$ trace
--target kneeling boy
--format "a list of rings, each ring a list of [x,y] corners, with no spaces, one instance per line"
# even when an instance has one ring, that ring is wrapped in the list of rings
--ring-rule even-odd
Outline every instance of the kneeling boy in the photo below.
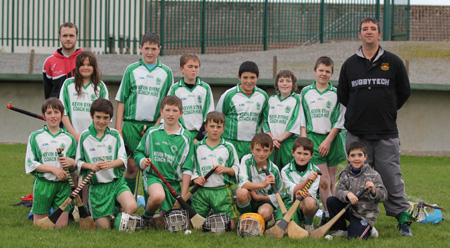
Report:
[[[88,198],[90,210],[97,226],[104,228],[111,228],[111,222],[109,216],[115,213],[116,200],[121,205],[124,211],[133,214],[137,211],[137,204],[122,175],[122,171],[126,169],[127,159],[123,140],[118,130],[107,127],[113,115],[113,106],[109,100],[100,98],[94,101],[91,106],[90,113],[93,123],[89,128],[81,133],[77,151],[76,161],[78,168],[81,173],[86,175],[93,171],[97,172],[89,182]]]
[[[204,217],[208,216],[211,209],[215,214],[224,213],[231,219],[231,228],[234,229],[235,225],[234,219],[238,217],[237,211],[233,201],[233,193],[230,185],[236,181],[235,177],[238,173],[239,169],[239,160],[234,146],[229,142],[224,140],[221,136],[225,128],[225,115],[216,111],[212,111],[206,115],[205,129],[207,133],[207,137],[195,144],[195,165],[193,177],[193,181],[197,184],[202,186],[198,190],[193,196],[192,205],[195,211]],[[213,167],[216,171],[206,181],[204,177]]]
[[[330,218],[332,218],[344,208],[347,204],[351,202],[353,206],[333,225],[332,229],[338,230],[334,236],[344,236],[348,227],[348,238],[359,238],[364,233],[363,239],[367,239],[371,232],[364,232],[368,229],[372,230],[379,213],[378,203],[387,200],[387,191],[382,182],[381,176],[366,163],[367,155],[365,145],[359,142],[353,142],[347,146],[347,157],[349,162],[345,169],[340,172],[339,179],[335,192],[336,196],[332,196],[327,199],[327,203],[330,213]],[[368,189],[370,190],[358,198],[355,195],[363,189]],[[350,224],[347,228],[345,220],[349,220]]]
[[[313,141],[307,138],[297,138],[294,142],[292,150],[292,154],[294,158],[291,162],[282,168],[281,175],[282,179],[285,184],[286,189],[290,197],[290,200],[286,202],[286,206],[289,210],[295,200],[306,185],[309,180],[313,180],[314,181],[308,190],[304,192],[304,197],[292,218],[299,227],[303,221],[305,229],[310,233],[313,229],[313,219],[318,207],[318,198],[319,180],[315,180],[319,177],[315,172],[319,169],[309,161],[314,156],[314,145]],[[277,214],[277,220],[281,220],[283,216],[280,210]]]
[[[238,189],[236,193],[238,210],[242,214],[251,212],[260,214],[267,223],[273,218],[273,212],[277,209],[278,205],[275,194],[272,190],[271,184],[275,184],[278,191],[281,191],[283,187],[279,171],[277,166],[273,162],[268,159],[273,150],[273,143],[272,139],[268,134],[262,133],[257,133],[251,141],[250,149],[252,153],[244,156],[240,164],[239,171],[239,182]],[[270,172],[270,176],[266,176],[265,172],[261,169],[265,167]]]
[[[51,97],[44,102],[42,106],[42,112],[45,118],[47,124],[41,129],[34,132],[30,135],[27,146],[25,165],[26,174],[31,174],[35,176],[33,191],[34,198],[32,210],[34,223],[38,220],[47,217],[52,206],[55,210],[70,196],[71,190],[69,183],[66,179],[69,175],[62,169],[67,166],[71,170],[75,169],[75,165],[76,141],[72,135],[60,128],[61,121],[64,111],[64,106],[57,98]],[[68,222],[68,208],[63,214],[62,214],[56,223],[56,228],[66,226]],[[58,158],[57,148],[65,148],[63,152],[63,158]]]

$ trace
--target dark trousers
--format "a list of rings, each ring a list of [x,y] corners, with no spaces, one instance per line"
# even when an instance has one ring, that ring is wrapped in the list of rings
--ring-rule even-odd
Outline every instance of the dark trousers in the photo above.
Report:
[[[332,227],[331,230],[348,230],[348,239],[354,238],[358,238],[362,235],[369,225],[368,223],[363,220],[356,217],[349,212],[351,211],[346,211]],[[342,202],[337,198],[332,196],[327,199],[327,204],[329,213],[331,218],[337,215],[347,204]],[[370,235],[370,230],[362,238],[367,240]],[[350,221],[347,228],[346,220]]]

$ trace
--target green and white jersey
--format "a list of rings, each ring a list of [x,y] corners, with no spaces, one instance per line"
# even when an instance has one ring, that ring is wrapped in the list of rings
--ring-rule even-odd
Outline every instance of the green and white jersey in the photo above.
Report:
[[[55,135],[49,132],[49,131],[46,125],[42,129],[35,131],[29,136],[26,153],[25,162],[25,168],[26,174],[31,174],[45,179],[51,181],[60,181],[53,173],[45,173],[35,172],[36,168],[42,164],[59,168],[62,168],[59,162],[59,157],[57,152],[57,148],[64,148],[62,153],[64,157],[75,158],[77,146],[74,137],[66,131],[61,128],[59,133]]]
[[[80,133],[88,128],[92,124],[92,120],[90,114],[90,109],[92,102],[99,98],[109,99],[109,94],[106,85],[102,81],[98,86],[97,95],[94,90],[94,85],[91,81],[87,86],[81,86],[81,96],[79,96],[75,88],[75,81],[73,77],[66,80],[65,81],[61,89],[59,96],[60,100],[63,104],[65,109],[65,113],[64,114],[68,116],[73,127],[77,133]]]
[[[301,109],[300,100],[299,96],[295,93],[293,93],[285,99],[281,99],[279,94],[274,95],[270,97],[268,101],[268,105],[265,112],[265,119],[263,127],[264,132],[268,132],[270,131],[273,136],[280,136],[286,131],[290,132],[297,135],[300,135],[300,127],[301,123],[299,114]]]
[[[140,168],[142,160],[146,158],[151,158],[152,162],[155,166],[167,180],[174,181],[182,181],[182,175],[187,174],[192,175],[193,168],[194,152],[193,141],[190,137],[190,133],[180,125],[180,129],[174,134],[168,135],[164,129],[164,124],[149,128],[141,140],[135,152],[134,158]],[[158,177],[151,167],[147,167],[144,171],[144,175],[153,175]]]
[[[261,89],[255,86],[253,93],[250,96],[242,92],[239,87],[241,83],[238,84],[238,85],[229,89],[221,96],[217,105],[216,110],[223,113],[226,117],[225,130],[222,137],[226,139],[241,141],[251,141],[260,125],[263,119],[263,113],[268,101],[268,95]]]
[[[171,69],[158,60],[157,64],[154,68],[149,70],[143,62],[141,58],[139,61],[128,66],[125,72],[115,99],[120,102],[124,103],[124,112],[123,119],[130,121],[141,121],[154,122],[160,117],[160,104],[162,100],[167,94],[170,87],[173,83],[173,77]]]
[[[260,183],[265,181],[266,175],[264,171],[259,171],[256,165],[253,154],[246,154],[241,160],[239,168],[239,181],[238,188],[242,188],[243,185],[248,182]],[[269,163],[267,168],[269,172],[274,178],[276,187],[279,192],[282,192],[283,186],[279,170],[277,166],[272,162],[268,160]],[[255,193],[261,196],[269,196],[271,202],[274,206],[278,208],[278,203],[276,199],[275,192],[274,193],[270,184],[266,188],[258,189],[254,190]]]
[[[217,165],[221,165],[233,169],[235,173],[235,177],[230,176],[224,173],[219,175],[214,173],[208,178],[208,182],[207,182],[202,186],[208,188],[212,188],[222,186],[228,183],[231,184],[235,183],[238,175],[239,169],[239,159],[233,144],[222,139],[218,145],[214,147],[207,146],[206,139],[203,139],[195,144],[195,163],[194,172],[192,176],[192,180],[200,176],[205,176],[211,169]]]
[[[287,192],[290,196],[291,203],[295,200],[295,194],[294,190],[295,186],[307,179],[310,173],[314,172],[319,170],[315,165],[309,162],[305,171],[301,173],[296,169],[294,159],[292,162],[283,167],[281,171],[281,177],[284,184]],[[318,193],[319,187],[320,177],[318,174],[318,177],[312,184],[309,189],[309,193],[310,193],[312,197],[318,199]]]
[[[186,87],[186,85],[183,79],[170,87],[168,95],[174,95],[178,97],[182,100],[183,110],[183,114],[181,119],[180,117],[180,121],[186,129],[192,131],[192,130],[199,131],[203,123],[206,119],[206,114],[214,110],[214,101],[212,92],[210,86],[198,77],[193,88]]]
[[[123,161],[124,166],[103,170],[96,172],[89,182],[90,184],[107,183],[112,182],[114,179],[122,177],[122,172],[126,169],[127,163],[127,157],[123,140],[121,136],[117,130],[109,127],[105,130],[104,136],[100,139],[96,138],[97,132],[93,124],[89,128],[81,133],[76,156],[76,161],[78,172],[84,175],[88,175],[91,171],[91,170],[80,169],[83,163],[94,163],[102,161],[104,159],[109,162],[119,159]]]
[[[311,85],[307,86],[302,89],[301,96],[302,107],[301,116],[302,126],[306,127],[308,133],[312,132],[320,134],[328,134],[332,128],[344,129],[344,121],[345,107],[338,102],[336,88],[329,83],[329,87],[325,91],[319,92],[316,87],[315,82]]]

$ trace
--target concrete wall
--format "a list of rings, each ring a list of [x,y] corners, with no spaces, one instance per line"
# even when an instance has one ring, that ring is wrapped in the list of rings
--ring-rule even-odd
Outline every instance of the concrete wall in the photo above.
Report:
[[[413,90],[411,97],[398,114],[398,123],[403,154],[418,155],[450,156],[450,133],[446,130],[450,125],[450,115],[448,109],[450,105],[450,91],[426,90]],[[9,101],[12,101],[14,106],[31,112],[40,114],[40,108],[44,97],[42,83],[0,83],[0,105],[4,107],[0,107],[0,125],[3,129],[0,133],[0,143],[26,143],[29,135],[33,131],[41,128],[45,123],[41,120],[32,118],[19,113],[14,112],[5,108]],[[220,96],[229,87],[225,86],[214,86],[213,92],[216,103]],[[110,97],[115,106],[117,102],[113,101],[119,85],[107,85],[110,92]],[[269,88],[267,91],[269,95],[273,94],[273,89]],[[114,122],[110,126],[114,127]]]

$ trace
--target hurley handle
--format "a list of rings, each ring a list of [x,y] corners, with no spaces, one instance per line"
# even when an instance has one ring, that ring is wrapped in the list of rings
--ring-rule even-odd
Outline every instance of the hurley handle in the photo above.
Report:
[[[308,180],[306,185],[305,186],[301,191],[300,196],[297,198],[300,202],[303,199],[306,192],[307,191],[308,191],[310,187],[314,181],[315,180]],[[321,171],[320,170],[316,170],[318,171],[315,171],[316,175],[322,175]]]

